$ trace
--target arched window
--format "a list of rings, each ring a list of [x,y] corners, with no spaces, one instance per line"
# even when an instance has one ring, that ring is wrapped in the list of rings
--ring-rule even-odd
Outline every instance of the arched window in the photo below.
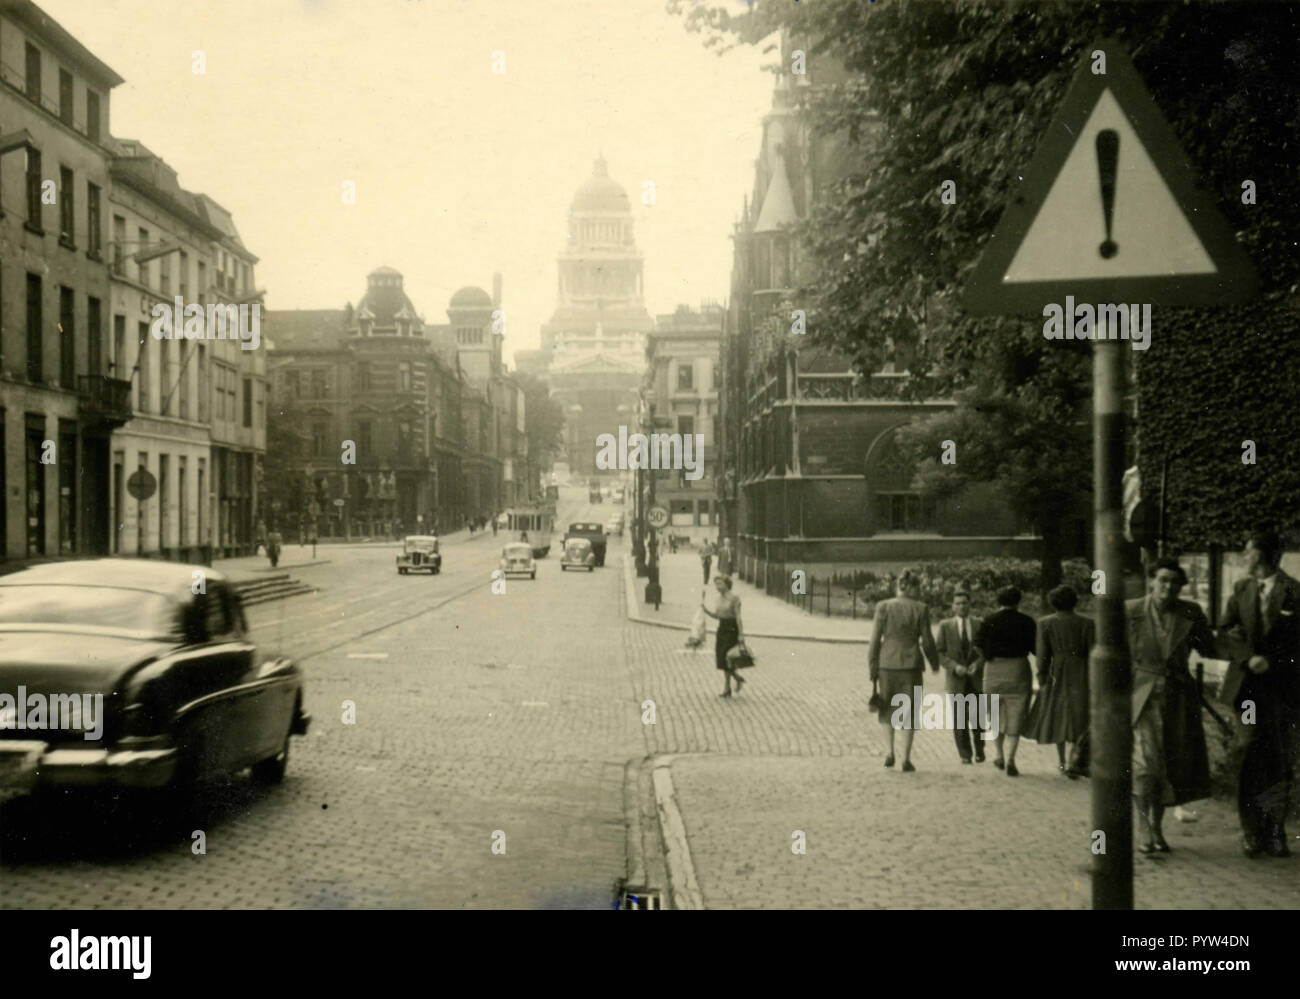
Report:
[[[936,504],[932,498],[922,496],[913,486],[915,466],[897,443],[897,430],[896,426],[879,435],[867,451],[866,474],[870,519],[875,532],[934,533],[938,524]]]

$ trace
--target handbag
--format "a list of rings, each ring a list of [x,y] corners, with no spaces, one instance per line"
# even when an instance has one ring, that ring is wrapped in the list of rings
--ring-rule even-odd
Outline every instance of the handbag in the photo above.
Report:
[[[743,643],[738,643],[727,650],[726,657],[729,665],[732,669],[747,668],[755,665],[755,659]]]
[[[869,699],[868,706],[869,710],[879,712],[883,706],[883,702],[879,690],[878,678],[872,678],[872,693]]]

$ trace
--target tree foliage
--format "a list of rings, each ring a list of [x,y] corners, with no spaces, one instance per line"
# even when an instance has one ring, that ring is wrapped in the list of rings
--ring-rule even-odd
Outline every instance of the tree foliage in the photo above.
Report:
[[[1050,538],[1058,514],[1086,494],[1090,479],[1089,354],[1075,345],[1044,341],[1040,322],[966,316],[958,303],[963,284],[1016,189],[1077,65],[1095,40],[1114,37],[1125,45],[1203,185],[1218,203],[1259,271],[1266,296],[1257,306],[1227,310],[1156,310],[1152,349],[1139,362],[1142,446],[1165,450],[1185,437],[1192,421],[1202,457],[1220,455],[1215,474],[1229,474],[1228,454],[1236,447],[1235,479],[1222,493],[1196,457],[1187,462],[1187,492],[1170,505],[1170,521],[1181,543],[1200,547],[1246,516],[1297,525],[1296,327],[1294,310],[1300,202],[1293,194],[1300,137],[1300,75],[1293,71],[1300,10],[1287,4],[1183,2],[1081,4],[968,0],[804,0],[758,0],[738,18],[710,0],[671,0],[668,5],[715,47],[760,43],[780,28],[792,32],[812,58],[832,59],[851,73],[847,82],[806,88],[805,107],[819,131],[839,134],[856,148],[855,166],[824,194],[797,233],[815,263],[816,282],[801,291],[809,309],[809,337],[845,351],[862,371],[874,371],[901,327],[914,332],[911,390],[917,396],[956,394],[959,408],[907,433],[925,488],[950,493],[971,480],[991,481]],[[1241,440],[1265,436],[1258,469],[1240,475]],[[941,439],[960,440],[958,470],[934,462]],[[1255,180],[1259,204],[1242,205],[1241,183]],[[947,180],[956,182],[956,204],[942,205],[938,192]]]

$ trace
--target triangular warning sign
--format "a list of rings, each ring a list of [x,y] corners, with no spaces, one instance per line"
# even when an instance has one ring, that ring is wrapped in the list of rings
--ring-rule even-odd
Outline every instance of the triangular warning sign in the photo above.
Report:
[[[1071,294],[1077,301],[1163,305],[1225,305],[1249,301],[1256,288],[1256,272],[1213,202],[1199,191],[1177,141],[1118,41],[1102,41],[1092,45],[1024,176],[1023,187],[1006,210],[969,281],[963,303],[972,314],[1035,313]],[[1105,52],[1105,73],[1092,73],[1097,51]]]

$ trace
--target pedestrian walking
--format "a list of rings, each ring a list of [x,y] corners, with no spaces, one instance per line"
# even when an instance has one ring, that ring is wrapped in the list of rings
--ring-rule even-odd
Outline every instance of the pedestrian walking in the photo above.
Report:
[[[936,646],[940,663],[945,672],[945,690],[949,697],[960,698],[963,705],[977,705],[982,692],[983,663],[978,654],[982,619],[970,614],[971,600],[969,591],[959,588],[953,596],[953,616],[940,622]],[[981,763],[985,761],[984,741],[979,730],[978,711],[967,708],[964,712],[965,726],[954,725],[954,737],[960,760],[964,764],[972,763],[972,743],[974,760]]]
[[[705,540],[700,551],[700,558],[702,563],[704,582],[705,586],[709,583],[712,559],[715,551],[711,541]]]
[[[281,548],[282,540],[281,533],[277,530],[273,530],[268,534],[266,548],[270,563],[273,568],[277,566]]]
[[[724,671],[724,690],[719,696],[729,699],[732,695],[732,682],[734,678],[737,694],[745,681],[733,667],[727,657],[727,652],[736,644],[744,645],[743,623],[741,617],[741,599],[732,592],[732,580],[728,577],[720,575],[715,578],[714,583],[719,595],[716,612],[706,606],[703,593],[701,600],[701,606],[706,614],[718,621],[715,646],[715,668]]]
[[[927,661],[935,672],[939,670],[939,658],[931,628],[928,606],[919,599],[921,581],[913,572],[905,571],[899,581],[898,595],[880,602],[875,609],[869,655],[869,671],[873,683],[879,682],[881,704],[877,717],[886,730],[889,751],[884,763],[887,768],[895,766],[895,734],[901,732],[903,772],[915,772],[910,756],[914,736],[913,721],[916,707],[913,702],[923,682],[924,666]]]
[[[1020,775],[1015,763],[1016,752],[1032,693],[1032,676],[1028,656],[1036,650],[1036,624],[1033,619],[1017,610],[1022,598],[1020,590],[1014,586],[1007,586],[998,591],[997,598],[1000,609],[987,619],[982,630],[980,649],[985,661],[983,691],[986,696],[998,695],[998,733],[995,739],[996,754],[994,765],[1012,777]]]
[[[499,514],[494,514],[492,517],[492,527],[493,535],[495,538],[498,534],[499,524],[498,525]]]
[[[1139,853],[1171,852],[1161,829],[1165,807],[1211,797],[1208,757],[1202,724],[1199,693],[1187,663],[1193,648],[1204,658],[1220,659],[1214,638],[1199,604],[1177,598],[1188,577],[1176,559],[1160,558],[1149,568],[1149,595],[1126,602],[1129,646],[1133,665],[1132,715],[1133,733],[1133,790],[1143,840],[1138,846]]]
[[[734,556],[729,538],[724,538],[718,551],[717,556],[717,573],[720,575],[732,576],[734,568]]]
[[[1253,858],[1264,852],[1276,857],[1289,856],[1285,823],[1295,776],[1294,765],[1300,741],[1300,675],[1297,671],[1297,652],[1300,648],[1300,582],[1279,568],[1284,544],[1278,534],[1270,529],[1253,532],[1244,549],[1250,577],[1237,583],[1228,601],[1220,644],[1232,660],[1220,690],[1220,699],[1233,707],[1234,736],[1231,761],[1238,782],[1238,808],[1244,854]]]
[[[1079,594],[1070,586],[1062,585],[1049,592],[1048,600],[1055,612],[1038,621],[1036,653],[1039,688],[1039,695],[1025,729],[1025,736],[1041,744],[1056,743],[1058,756],[1058,770],[1072,779],[1087,775],[1089,703],[1088,655],[1095,642],[1095,623],[1075,613]],[[1072,751],[1067,766],[1066,743],[1072,744]]]

